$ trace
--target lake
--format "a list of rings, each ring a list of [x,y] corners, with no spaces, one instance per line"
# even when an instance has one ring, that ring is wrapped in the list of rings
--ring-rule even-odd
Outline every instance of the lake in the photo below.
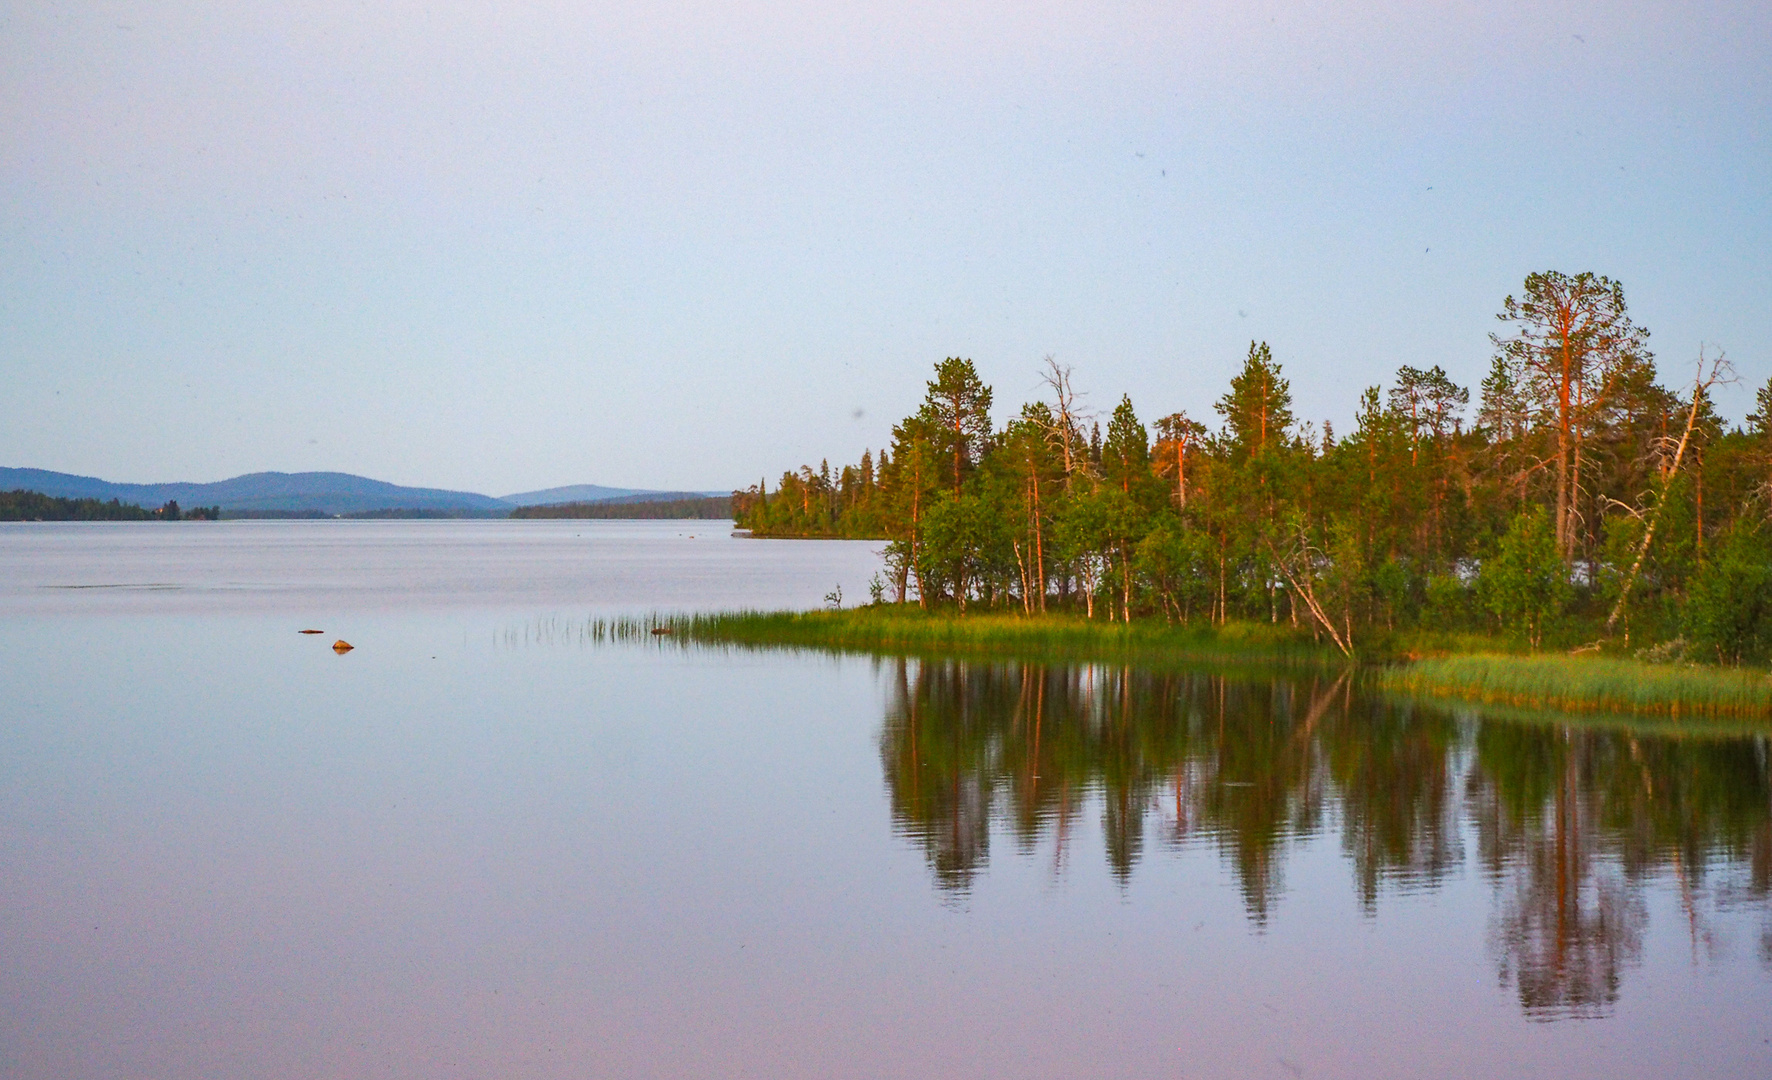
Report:
[[[1764,1077],[1772,1074],[1772,762],[1765,734],[1520,720],[1386,702],[1342,677],[951,662],[594,641],[591,621],[608,615],[866,600],[877,544],[734,539],[726,522],[294,521],[0,525],[0,995],[0,1075],[8,1077]]]

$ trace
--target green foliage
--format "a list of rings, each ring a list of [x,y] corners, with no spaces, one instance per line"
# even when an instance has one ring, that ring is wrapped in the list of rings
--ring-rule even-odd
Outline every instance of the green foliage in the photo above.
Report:
[[[1383,606],[1387,628],[1392,627],[1399,621],[1412,622],[1419,610],[1422,581],[1407,561],[1393,557],[1382,563],[1373,570],[1371,580],[1373,590]]]
[[[971,596],[977,594],[988,604],[1005,586],[1011,571],[1005,550],[1008,546],[1006,525],[979,491],[965,490],[957,497],[945,492],[936,495],[930,503],[922,547],[919,551],[919,580],[928,592],[952,599],[963,612]]]
[[[936,366],[936,378],[928,382],[926,397],[918,416],[922,423],[924,437],[944,464],[945,475],[951,481],[950,490],[957,495],[964,481],[981,461],[992,440],[992,428],[989,413],[992,400],[991,389],[980,381],[971,360],[949,357]]]
[[[734,496],[714,496],[664,500],[582,502],[520,507],[510,513],[510,518],[559,519],[725,519],[733,517]]]
[[[1750,435],[1761,440],[1772,441],[1772,378],[1756,392],[1755,411],[1746,417],[1747,430]]]
[[[1073,574],[1088,616],[1094,618],[1097,599],[1111,566],[1115,509],[1108,497],[1114,489],[1088,484],[1068,492],[1057,503],[1052,531],[1055,555]]]
[[[221,516],[220,506],[196,507],[181,511],[177,501],[171,501],[152,511],[133,504],[123,504],[119,500],[77,499],[62,498],[20,489],[0,493],[0,521],[134,521],[151,520],[170,521],[193,520],[217,521]]]
[[[1452,433],[1456,419],[1469,404],[1469,390],[1455,384],[1439,365],[1425,371],[1406,365],[1398,369],[1395,387],[1390,392],[1390,410],[1399,417],[1407,417],[1411,441],[1418,446],[1425,443],[1438,443]]]
[[[1720,662],[1731,664],[1764,658],[1772,643],[1772,539],[1751,520],[1738,520],[1724,535],[1720,545],[1694,578],[1685,612],[1685,635],[1700,652],[1713,653]]]
[[[1154,529],[1139,542],[1134,567],[1139,576],[1153,591],[1166,618],[1188,624],[1209,608],[1216,569],[1216,548],[1210,537],[1200,530],[1188,527],[1175,515],[1163,515]]]
[[[1330,544],[1327,553],[1327,564],[1323,569],[1324,593],[1330,617],[1340,619],[1345,630],[1351,628],[1356,610],[1363,611],[1371,592],[1367,557],[1356,528],[1347,520],[1337,520],[1329,530]]]
[[[118,500],[101,501],[96,499],[66,499],[20,489],[0,493],[0,521],[135,521],[156,519],[156,514],[137,505],[123,504]]]
[[[1151,457],[1146,429],[1138,420],[1129,397],[1124,395],[1112,416],[1101,454],[1103,475],[1108,483],[1126,493],[1141,495],[1149,491],[1155,478],[1151,468]]]
[[[1292,400],[1288,381],[1281,377],[1281,366],[1274,361],[1268,344],[1252,342],[1243,369],[1231,381],[1230,391],[1215,405],[1215,409],[1225,420],[1227,441],[1234,457],[1245,458],[1264,454],[1284,440],[1293,423]]]
[[[1442,627],[1463,627],[1469,620],[1472,612],[1473,592],[1455,573],[1429,575],[1424,584],[1425,617],[1434,625]]]
[[[1505,625],[1522,631],[1534,650],[1539,646],[1545,621],[1562,613],[1572,590],[1544,509],[1535,506],[1516,515],[1495,556],[1485,563],[1478,586],[1486,607]]]

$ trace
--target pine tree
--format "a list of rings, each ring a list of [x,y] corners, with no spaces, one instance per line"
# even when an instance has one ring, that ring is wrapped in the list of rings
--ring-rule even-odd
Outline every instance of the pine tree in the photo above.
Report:
[[[1263,455],[1283,440],[1294,421],[1289,382],[1281,376],[1281,366],[1273,360],[1271,351],[1266,343],[1252,342],[1242,371],[1232,379],[1230,391],[1215,405],[1215,410],[1224,417],[1233,457],[1241,459]]]
[[[1110,420],[1106,441],[1102,444],[1101,455],[1103,472],[1108,481],[1129,494],[1151,476],[1151,460],[1146,429],[1138,420],[1129,397],[1124,395],[1121,402],[1115,409]]]
[[[919,415],[925,422],[927,437],[932,447],[951,463],[951,492],[957,496],[965,479],[979,463],[990,444],[992,428],[989,412],[992,401],[992,390],[980,380],[971,360],[949,357],[936,366],[936,378],[928,382],[926,397]]]

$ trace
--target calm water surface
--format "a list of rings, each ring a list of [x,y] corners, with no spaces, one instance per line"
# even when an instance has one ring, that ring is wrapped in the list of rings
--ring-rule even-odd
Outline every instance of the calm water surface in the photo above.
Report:
[[[1772,1076],[1772,768],[1766,737],[1516,722],[1386,704],[1329,675],[1257,680],[1208,671],[1170,673],[590,644],[586,621],[615,612],[818,605],[827,591],[865,597],[874,545],[733,540],[724,522],[245,522],[0,527],[0,1076],[19,1077],[826,1077]]]

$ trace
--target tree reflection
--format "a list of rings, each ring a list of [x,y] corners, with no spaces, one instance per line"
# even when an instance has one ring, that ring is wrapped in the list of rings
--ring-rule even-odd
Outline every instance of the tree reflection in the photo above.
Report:
[[[1544,1018],[1603,1015],[1616,1000],[1623,967],[1639,957],[1646,912],[1639,891],[1631,888],[1628,875],[1603,842],[1592,784],[1605,769],[1588,738],[1569,731],[1490,725],[1478,733],[1477,766],[1471,777],[1471,811],[1479,839],[1480,858],[1499,895],[1491,933],[1503,981],[1513,981],[1527,1015]]]
[[[1770,793],[1765,740],[1708,740],[1641,737],[1625,732],[1488,724],[1477,731],[1469,804],[1484,869],[1495,884],[1499,900],[1493,931],[1503,979],[1513,978],[1527,1014],[1545,1018],[1603,1015],[1617,999],[1622,969],[1639,958],[1646,919],[1643,886],[1657,874],[1673,877],[1696,952],[1710,942],[1697,898],[1715,872],[1748,871],[1744,889],[1731,884],[1718,899],[1766,898],[1772,884],[1762,867],[1768,860]]]
[[[1500,979],[1515,988],[1526,1014],[1540,1018],[1604,1015],[1616,1001],[1624,974],[1641,955],[1651,881],[1677,888],[1696,953],[1713,947],[1705,911],[1749,903],[1764,909],[1772,887],[1772,786],[1765,738],[1672,738],[1618,730],[1478,721],[1474,716],[1398,706],[1357,693],[1350,677],[1309,676],[1263,680],[1096,665],[1050,666],[902,660],[887,662],[888,699],[880,749],[895,829],[924,852],[939,888],[962,895],[988,863],[994,829],[1026,854],[1049,844],[1054,873],[1063,871],[1079,820],[1097,809],[1108,872],[1124,887],[1150,845],[1208,844],[1225,860],[1254,927],[1266,927],[1284,894],[1285,854],[1299,840],[1334,830],[1350,866],[1357,903],[1370,916],[1386,891],[1431,890],[1464,867],[1468,842],[1495,895],[1490,937]],[[1771,922],[1757,948],[1772,966]]]

